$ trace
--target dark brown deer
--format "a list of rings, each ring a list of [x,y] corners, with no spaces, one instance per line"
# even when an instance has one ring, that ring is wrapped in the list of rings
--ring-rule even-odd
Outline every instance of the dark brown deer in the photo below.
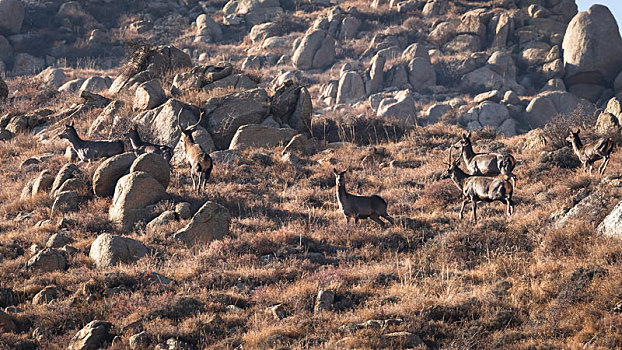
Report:
[[[80,138],[75,129],[72,121],[70,124],[65,124],[64,130],[58,135],[59,138],[68,140],[77,154],[79,159],[84,162],[90,162],[99,159],[113,156],[124,152],[125,147],[121,140],[84,140]]]
[[[354,218],[356,224],[360,218],[361,219],[370,218],[384,228],[386,224],[379,217],[383,217],[393,225],[395,221],[387,214],[387,204],[385,200],[378,195],[366,196],[361,196],[353,195],[347,192],[345,184],[345,174],[347,170],[339,173],[336,169],[332,169],[336,177],[336,195],[340,210],[345,215],[347,225],[349,222],[350,218]]]
[[[201,112],[197,123],[185,129],[181,126],[180,120],[180,116],[183,110],[182,108],[177,117],[178,127],[181,132],[181,141],[183,142],[186,159],[190,167],[190,175],[193,182],[193,187],[198,193],[205,188],[213,167],[213,161],[209,154],[197,143],[195,141],[192,134],[200,123],[203,116],[203,112]],[[195,183],[195,176],[197,180]]]
[[[512,198],[514,187],[510,181],[510,176],[503,174],[494,177],[481,175],[480,171],[477,167],[474,169],[475,175],[468,174],[459,168],[460,159],[452,160],[451,155],[451,150],[450,148],[449,158],[449,162],[446,169],[441,178],[450,178],[461,191],[464,198],[459,215],[462,220],[465,205],[470,202],[473,206],[472,219],[476,224],[477,220],[476,208],[479,201],[488,202],[500,201],[507,205],[506,212],[508,216],[512,216],[514,206]]]
[[[463,133],[460,141],[459,141],[452,147],[459,148],[467,169],[470,174],[475,174],[476,167],[482,175],[489,176],[494,176],[500,174],[508,175],[516,185],[516,177],[512,172],[516,164],[516,160],[511,154],[503,153],[476,153],[474,152],[471,140],[471,131],[467,134]]]
[[[138,155],[145,153],[153,153],[161,155],[165,159],[170,163],[173,153],[172,149],[170,147],[163,145],[159,145],[147,142],[141,139],[136,126],[133,126],[124,136],[128,138],[135,154]]]
[[[599,174],[603,175],[610,159],[610,155],[614,149],[615,144],[612,138],[606,138],[602,137],[584,146],[579,136],[580,129],[577,129],[576,133],[571,130],[569,135],[566,139],[566,141],[570,142],[575,153],[583,165],[584,173],[589,169],[589,174],[593,173],[592,172],[593,163],[601,159],[604,159],[599,169]]]

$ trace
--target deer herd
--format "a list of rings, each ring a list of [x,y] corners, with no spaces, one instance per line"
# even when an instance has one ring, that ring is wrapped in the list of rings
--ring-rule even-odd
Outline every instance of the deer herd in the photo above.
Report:
[[[461,220],[467,202],[472,204],[472,221],[477,223],[477,203],[498,201],[506,205],[506,215],[511,216],[514,210],[514,204],[512,198],[516,185],[517,178],[513,171],[517,163],[515,158],[510,153],[477,153],[472,149],[471,132],[462,134],[458,142],[450,146],[446,167],[440,179],[450,179],[462,193],[463,199],[459,214]],[[387,202],[378,195],[360,196],[348,193],[346,189],[345,177],[346,171],[333,170],[336,180],[336,196],[340,212],[344,215],[347,225],[352,217],[357,224],[359,219],[370,218],[381,226],[386,226],[383,218],[393,225],[395,220],[387,213]],[[198,193],[205,190],[213,167],[213,162],[208,152],[194,140],[193,135],[203,118],[202,112],[198,122],[184,129],[180,123],[181,110],[177,116],[177,123],[181,134],[180,139],[184,147],[185,160],[189,167],[194,190]],[[67,125],[58,136],[69,141],[81,161],[86,162],[119,154],[126,150],[122,140],[81,140],[72,123]],[[575,131],[571,130],[566,140],[572,147],[575,154],[582,163],[584,172],[592,173],[592,165],[599,160],[603,160],[599,168],[599,174],[603,176],[615,145],[613,139],[603,137],[584,145],[579,136],[580,130]],[[159,154],[170,163],[174,151],[168,146],[150,143],[142,140],[135,125],[124,135],[128,140],[133,152],[137,154],[150,153]],[[452,158],[452,149],[459,149],[459,156]],[[464,162],[466,171],[460,168],[460,162]]]

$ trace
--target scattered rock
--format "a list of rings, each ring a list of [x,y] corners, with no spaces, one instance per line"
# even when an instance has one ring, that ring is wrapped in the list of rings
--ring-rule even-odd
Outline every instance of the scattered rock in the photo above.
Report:
[[[99,320],[94,320],[89,323],[71,338],[68,348],[70,350],[94,350],[102,348],[106,342],[111,340],[113,337],[109,332],[112,326],[112,324],[108,322]]]
[[[89,257],[95,261],[95,263],[98,268],[110,268],[120,263],[132,263],[143,257],[147,254],[148,250],[146,246],[140,242],[129,238],[105,233],[98,236],[96,240],[92,244],[90,250]]]
[[[190,203],[186,202],[180,202],[182,203],[178,203],[175,207],[175,212],[180,218],[184,220],[188,219],[192,216],[191,205]]]
[[[144,153],[134,160],[130,169],[130,173],[139,172],[144,172],[150,175],[160,183],[165,190],[168,186],[170,181],[170,167],[167,161],[160,155],[153,153]]]
[[[102,162],[97,168],[93,176],[93,190],[96,195],[102,197],[108,197],[113,195],[114,193],[117,182],[121,177],[128,173],[132,165],[136,159],[136,155],[132,152],[126,152],[109,158]]]
[[[254,125],[243,125],[238,129],[231,142],[229,149],[236,150],[241,150],[252,147],[274,147],[280,145],[286,144],[298,133],[296,130],[288,128],[273,128],[261,125],[252,124]]]
[[[160,183],[149,174],[142,172],[134,172],[120,178],[116,185],[112,203],[109,210],[109,220],[123,230],[129,229],[137,222],[143,220],[148,220],[153,217],[153,209],[152,205],[167,197],[167,193]]]
[[[34,256],[28,260],[27,265],[28,268],[36,270],[43,272],[51,272],[59,270],[64,270],[67,266],[67,261],[64,254],[52,248],[48,248],[41,251]]]
[[[33,297],[32,304],[37,305],[47,304],[58,297],[59,293],[58,289],[54,286],[47,286],[39,292]]]
[[[186,226],[174,234],[174,238],[182,241],[188,245],[193,245],[199,243],[208,243],[214,240],[221,239],[229,233],[229,229],[231,217],[227,209],[218,203],[207,201],[195,214]]]
[[[335,39],[323,30],[319,29],[307,33],[301,40],[293,54],[292,61],[295,67],[302,70],[315,69],[321,69],[326,68],[332,65],[336,54],[335,49]]]
[[[314,312],[327,311],[332,310],[335,299],[335,293],[329,290],[320,289],[318,292],[314,308]]]
[[[166,99],[166,95],[160,84],[157,80],[151,80],[141,84],[136,88],[134,100],[133,105],[133,109],[137,111],[148,110],[152,109],[164,103]]]
[[[58,193],[55,199],[51,211],[51,215],[55,215],[61,213],[75,212],[78,211],[78,204],[79,200],[78,193],[74,191],[66,191]]]

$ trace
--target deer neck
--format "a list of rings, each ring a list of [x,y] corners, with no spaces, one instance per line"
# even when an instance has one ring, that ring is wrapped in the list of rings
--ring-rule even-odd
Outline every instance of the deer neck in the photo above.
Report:
[[[583,147],[583,145],[581,141],[577,136],[576,138],[572,138],[571,145],[572,143],[572,147],[575,153],[579,154],[581,151]]]
[[[470,161],[474,158],[475,154],[471,143],[466,144],[468,145],[462,146],[462,153],[461,151],[464,160],[466,164],[470,163]]]
[[[139,136],[135,134],[130,134],[129,138],[131,144],[134,149],[138,148],[143,145],[143,143]]]
[[[350,195],[349,194],[346,190],[345,184],[341,183],[343,184],[337,186],[337,196],[340,202],[341,202],[346,198]]]
[[[70,143],[75,147],[73,148],[78,148],[84,144],[84,140],[83,140],[80,138],[75,130],[70,130],[67,134],[67,138]]]
[[[462,191],[463,189],[465,180],[470,176],[467,174],[459,168],[456,168],[452,174],[451,178],[455,185]]]

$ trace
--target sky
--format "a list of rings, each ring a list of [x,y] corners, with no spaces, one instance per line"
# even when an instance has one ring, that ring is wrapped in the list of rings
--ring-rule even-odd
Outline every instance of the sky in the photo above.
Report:
[[[622,34],[622,0],[576,0],[576,4],[578,5],[578,11],[584,11],[588,10],[591,5],[595,4],[599,4],[607,6],[614,16]]]

